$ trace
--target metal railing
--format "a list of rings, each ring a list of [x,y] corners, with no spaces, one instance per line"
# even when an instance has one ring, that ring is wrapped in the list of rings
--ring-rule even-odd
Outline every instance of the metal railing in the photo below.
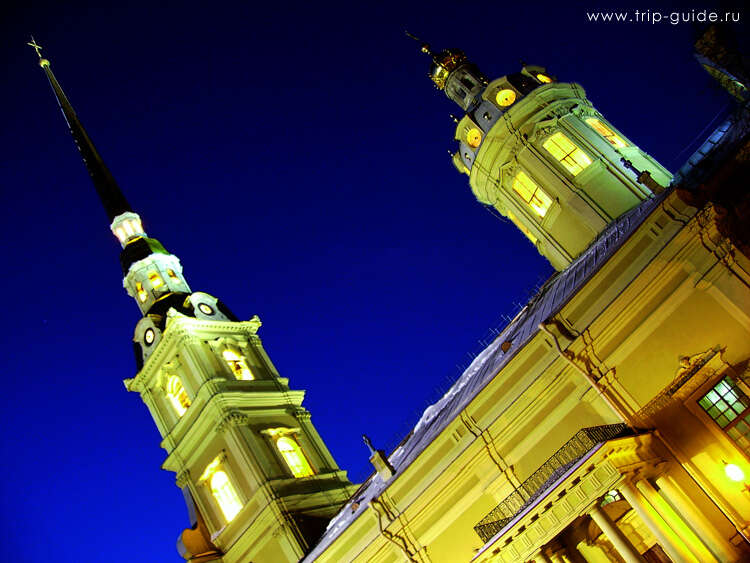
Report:
[[[612,424],[581,429],[559,449],[540,467],[473,528],[485,544],[501,530],[520,512],[532,503],[546,490],[548,486],[560,477],[572,466],[596,446],[608,440],[625,434],[628,428],[625,424]]]

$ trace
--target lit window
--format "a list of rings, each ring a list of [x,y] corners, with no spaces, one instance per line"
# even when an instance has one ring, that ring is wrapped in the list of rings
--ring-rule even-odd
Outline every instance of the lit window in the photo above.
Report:
[[[557,132],[543,143],[543,147],[555,158],[574,176],[578,174],[584,169],[592,163],[591,159],[566,136],[562,132]]]
[[[136,282],[136,291],[140,302],[145,302],[147,299],[148,295],[144,288],[142,283],[140,282]]]
[[[218,470],[211,476],[210,483],[211,493],[218,504],[227,522],[231,522],[242,508],[242,504],[227,474],[222,470]]]
[[[507,211],[507,215],[510,220],[515,224],[517,228],[522,231],[533,244],[536,244],[537,240],[538,240],[526,226],[522,223],[520,221],[511,211]]]
[[[737,384],[735,380],[727,376],[722,379],[705,395],[697,402],[707,413],[742,450],[750,455],[750,399]]]
[[[544,74],[540,73],[539,72],[536,76],[536,77],[540,82],[545,83],[551,83],[552,79],[548,76]]]
[[[532,180],[522,171],[519,171],[514,178],[512,186],[514,190],[528,205],[540,217],[544,217],[548,210],[552,202],[551,198]]]
[[[157,272],[151,272],[148,274],[148,278],[153,288],[157,288],[161,286],[164,283],[162,279]]]
[[[231,522],[241,509],[243,505],[227,473],[222,467],[223,454],[211,461],[199,479],[203,482],[207,481],[212,495],[221,510],[226,521]]]
[[[179,377],[175,375],[170,375],[167,381],[166,390],[167,396],[176,412],[180,417],[184,414],[191,403],[189,398]]]
[[[496,95],[496,99],[498,104],[502,107],[506,107],[511,105],[515,102],[516,98],[516,92],[510,89],[501,89]]]
[[[179,281],[179,279],[177,275],[173,269],[168,269],[167,272],[168,275],[171,279]]]
[[[306,477],[314,474],[298,443],[293,439],[287,436],[283,436],[277,439],[276,444],[278,450],[284,459],[289,469],[296,478]]]
[[[617,490],[611,490],[605,494],[600,504],[602,507],[608,504],[622,500],[624,499]]]
[[[255,379],[253,374],[247,364],[245,358],[233,350],[227,349],[222,352],[223,358],[238,380],[251,380]]]
[[[597,118],[587,118],[585,122],[589,125],[598,133],[610,144],[617,149],[622,148],[627,146],[627,143],[618,135]]]

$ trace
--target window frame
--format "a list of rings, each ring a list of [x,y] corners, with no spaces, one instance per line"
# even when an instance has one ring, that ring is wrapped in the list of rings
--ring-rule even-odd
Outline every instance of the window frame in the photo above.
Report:
[[[583,149],[561,130],[557,130],[546,138],[541,144],[543,149],[567,172],[573,177],[578,176],[593,164],[593,159]],[[567,152],[560,158],[546,146],[554,140],[558,136],[562,137],[575,148]],[[588,162],[585,166],[581,166],[581,164],[571,156],[575,154],[577,150]],[[554,142],[555,147],[564,152],[566,150]],[[571,163],[581,169],[576,171],[571,168]],[[571,159],[570,163],[566,160]]]
[[[234,473],[229,462],[227,452],[221,451],[218,455],[213,458],[205,467],[201,475],[198,480],[198,484],[203,486],[217,513],[223,521],[219,524],[218,529],[222,530],[236,520],[237,515],[244,509],[247,504],[247,500],[244,496]],[[238,503],[239,507],[232,517],[228,519],[223,507],[221,503],[215,494],[212,485],[212,478],[219,472],[224,473]]]
[[[631,146],[624,138],[624,137],[617,132],[599,116],[592,115],[588,117],[584,118],[584,122],[596,133],[612,147],[616,150],[619,150]],[[604,130],[610,134],[606,134],[598,129],[592,122],[596,121],[603,131]],[[610,137],[617,139],[623,145],[619,145],[610,141]]]
[[[249,365],[245,354],[230,346],[226,346],[221,352],[221,358],[224,363],[237,381],[251,381],[256,380],[255,375]],[[227,354],[234,354],[237,359],[231,359],[227,358]],[[241,368],[239,370],[235,369],[234,364],[235,364]],[[246,373],[250,377],[243,377]]]
[[[743,452],[745,456],[750,457],[750,433],[744,435],[745,441],[749,442],[747,446],[740,445],[728,432],[743,422],[750,427],[750,390],[741,379],[726,371],[711,381],[710,385],[703,386],[693,397],[694,402],[698,409],[710,423],[711,427],[732,443],[739,451]],[[727,385],[724,380],[730,380],[731,384],[728,392],[738,391],[738,401],[745,407],[741,413],[737,413],[735,409],[725,399],[726,393],[722,395],[716,388],[723,383]],[[716,406],[718,402],[714,402],[707,408],[700,403],[712,392],[716,392],[721,400],[728,404],[729,408],[721,412],[718,417],[714,417],[709,411],[710,408]],[[737,415],[724,426],[719,422],[719,418],[729,411],[731,411]]]
[[[555,200],[521,168],[518,168],[513,175],[510,182],[512,191],[523,201],[528,209],[532,211],[539,220],[543,220],[549,212]],[[529,199],[526,199],[525,195],[516,187],[520,185],[528,191],[529,188],[519,176],[522,176],[531,183],[534,187],[530,194]],[[536,206],[532,203],[536,200],[543,205]],[[538,211],[543,207],[543,212]],[[536,194],[542,194],[541,198]],[[547,201],[545,207],[545,198]]]
[[[164,392],[170,405],[177,416],[179,420],[182,418],[192,404],[192,401],[183,381],[181,377],[176,373],[168,372],[164,374],[165,379],[164,384]],[[188,405],[185,405],[180,399],[180,395],[173,395],[170,390],[171,383],[175,381],[178,383],[184,395],[184,398]],[[178,409],[178,404],[180,405]]]
[[[725,448],[736,451],[738,455],[743,456],[750,464],[750,453],[746,451],[725,432],[698,402],[703,397],[709,392],[725,377],[731,377],[746,395],[750,398],[750,387],[740,375],[720,358],[721,363],[717,363],[712,366],[713,370],[709,376],[692,388],[688,395],[684,396],[680,402],[700,421],[708,432]],[[708,363],[700,369],[707,369]],[[699,377],[699,373],[692,376],[694,378]],[[711,359],[711,364],[715,360]]]
[[[267,428],[259,432],[268,438],[268,440],[277,457],[280,461],[280,466],[295,479],[302,479],[316,476],[318,473],[309,456],[305,453],[305,449],[296,435],[300,433],[300,428],[278,427],[274,428]],[[295,475],[291,465],[288,463],[286,458],[280,449],[278,443],[283,438],[290,440],[296,447],[297,452],[310,472],[309,474],[299,476]]]

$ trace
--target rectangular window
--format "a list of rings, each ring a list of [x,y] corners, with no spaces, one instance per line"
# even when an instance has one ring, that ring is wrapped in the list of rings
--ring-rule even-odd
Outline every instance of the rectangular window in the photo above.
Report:
[[[163,285],[163,281],[159,274],[155,272],[151,272],[148,274],[148,278],[153,288],[157,288]]]
[[[731,377],[727,376],[722,379],[707,393],[697,402],[700,406],[746,454],[750,454],[750,399]]]
[[[600,120],[596,118],[588,118],[584,121],[590,126],[610,144],[617,149],[626,147],[627,143],[618,135],[607,126]]]
[[[522,171],[519,171],[514,178],[512,186],[514,190],[528,205],[539,217],[544,217],[548,210],[552,202],[551,198],[532,180]]]
[[[574,176],[578,174],[592,163],[591,159],[565,135],[561,132],[557,132],[550,137],[543,143],[543,147],[555,158]]]

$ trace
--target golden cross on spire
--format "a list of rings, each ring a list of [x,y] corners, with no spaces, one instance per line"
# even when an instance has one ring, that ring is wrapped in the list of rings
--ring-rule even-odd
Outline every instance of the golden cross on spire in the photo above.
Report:
[[[32,35],[31,38],[31,42],[28,42],[27,45],[31,46],[36,52],[39,58],[42,59],[41,53],[40,52],[42,49],[42,47],[36,43]]]

